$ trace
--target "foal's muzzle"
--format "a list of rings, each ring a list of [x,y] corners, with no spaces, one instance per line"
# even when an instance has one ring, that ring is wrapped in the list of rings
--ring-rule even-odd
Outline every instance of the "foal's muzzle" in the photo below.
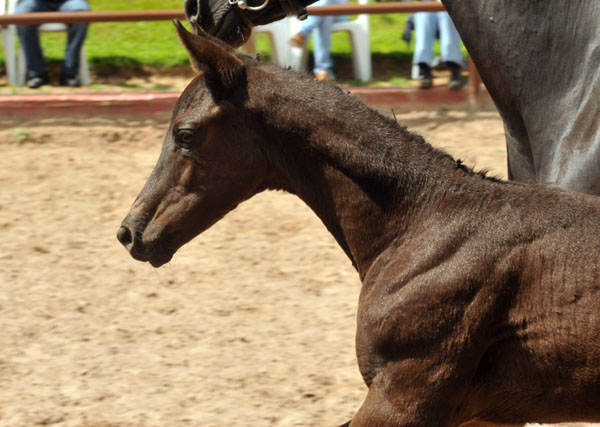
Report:
[[[134,259],[144,262],[150,262],[151,266],[158,267],[170,261],[173,255],[173,251],[169,250],[167,246],[161,244],[160,239],[164,227],[156,227],[148,224],[143,216],[129,214],[123,221],[117,232],[117,238]]]

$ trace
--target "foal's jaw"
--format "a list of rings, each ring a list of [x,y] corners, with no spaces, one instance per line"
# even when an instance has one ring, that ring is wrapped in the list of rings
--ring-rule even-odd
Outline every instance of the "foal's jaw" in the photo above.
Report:
[[[187,189],[176,180],[182,171],[174,166],[173,157],[160,158],[159,164],[140,193],[120,227],[117,233],[117,237],[133,258],[143,262],[149,262],[153,267],[158,267],[170,261],[177,250],[222,217],[223,206],[210,207],[210,196],[202,189],[193,190]],[[168,171],[167,173],[156,173],[157,170]]]
[[[154,267],[159,267],[169,262],[179,248],[212,226],[238,205],[242,201],[250,197],[255,193],[249,193],[233,199],[216,196],[213,192],[205,195],[186,194],[181,197],[179,203],[175,203],[170,206],[160,206],[153,212],[145,211],[137,207],[136,203],[122,223],[117,233],[117,238],[134,259],[144,262],[148,262]],[[186,201],[194,200],[190,203],[186,203]],[[141,202],[138,206],[145,206]]]

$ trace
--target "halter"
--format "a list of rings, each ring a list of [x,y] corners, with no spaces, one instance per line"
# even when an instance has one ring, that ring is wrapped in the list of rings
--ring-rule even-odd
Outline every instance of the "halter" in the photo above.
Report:
[[[265,0],[261,5],[253,7],[248,5],[246,0],[227,0],[230,5],[237,5],[240,9],[244,10],[255,11],[259,11],[263,9],[268,5],[270,0]]]
[[[297,0],[280,0],[281,6],[287,16],[297,15],[301,19],[306,18],[306,10],[304,6]],[[257,6],[249,6],[246,0],[228,0],[229,5],[236,5],[242,10],[254,11],[258,11],[262,10],[269,4],[270,0],[265,0],[261,5]]]

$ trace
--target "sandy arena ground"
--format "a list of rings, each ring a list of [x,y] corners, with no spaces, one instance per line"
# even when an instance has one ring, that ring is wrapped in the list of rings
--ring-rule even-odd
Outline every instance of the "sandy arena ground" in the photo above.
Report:
[[[0,120],[0,425],[12,427],[42,425],[92,427],[212,426],[336,426],[350,419],[361,403],[366,391],[358,371],[354,351],[355,313],[360,284],[352,265],[313,213],[293,196],[280,193],[262,194],[249,201],[177,253],[171,263],[158,270],[132,259],[115,239],[116,230],[155,163],[167,125],[166,120],[90,117],[77,119]],[[505,150],[502,124],[494,109],[475,110],[396,111],[398,119],[433,143],[492,175],[505,176]]]

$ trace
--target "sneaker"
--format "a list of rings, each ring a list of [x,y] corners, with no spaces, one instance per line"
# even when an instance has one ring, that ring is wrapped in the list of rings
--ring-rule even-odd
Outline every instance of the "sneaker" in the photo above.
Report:
[[[289,44],[293,47],[299,48],[303,48],[305,46],[306,42],[306,38],[303,33],[298,33],[292,37],[289,42]]]
[[[318,81],[331,81],[331,76],[329,72],[326,70],[325,69],[318,71],[315,75],[315,79]]]
[[[35,89],[49,83],[49,80],[46,74],[42,76],[38,76],[30,78],[27,82],[27,86],[32,89]]]
[[[462,67],[454,62],[446,62],[451,71],[451,78],[449,84],[449,88],[453,90],[458,89],[464,85],[464,80],[462,77]]]
[[[433,78],[432,74],[431,69],[427,64],[423,63],[419,63],[420,74],[419,75],[419,87],[423,89],[427,89],[433,87]]]
[[[76,77],[70,77],[65,75],[61,75],[60,80],[60,84],[61,86],[72,87],[80,87],[81,85],[79,81]]]

